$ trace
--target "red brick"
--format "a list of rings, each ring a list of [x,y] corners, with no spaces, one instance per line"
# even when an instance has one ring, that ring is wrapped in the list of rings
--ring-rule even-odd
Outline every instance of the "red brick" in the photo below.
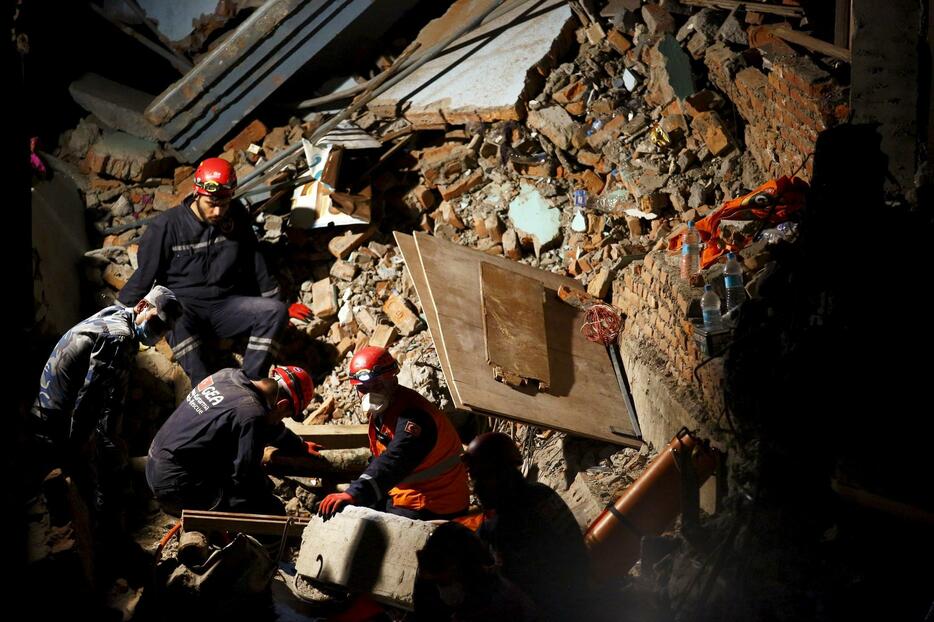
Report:
[[[632,45],[628,38],[617,30],[613,28],[607,35],[607,40],[610,46],[620,54],[623,55],[632,47]]]

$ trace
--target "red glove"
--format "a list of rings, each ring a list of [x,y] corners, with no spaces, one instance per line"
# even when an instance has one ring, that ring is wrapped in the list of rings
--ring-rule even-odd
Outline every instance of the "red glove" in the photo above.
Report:
[[[335,493],[326,496],[320,503],[318,509],[318,514],[322,516],[326,519],[330,518],[334,514],[338,512],[346,505],[352,505],[356,504],[356,500],[349,494],[345,492]]]
[[[301,303],[294,303],[288,308],[289,317],[293,319],[297,319],[301,321],[310,322],[313,318],[312,310],[307,306]]]
[[[321,457],[318,450],[324,449],[324,446],[314,442],[310,441],[305,442],[307,453],[312,456]]]

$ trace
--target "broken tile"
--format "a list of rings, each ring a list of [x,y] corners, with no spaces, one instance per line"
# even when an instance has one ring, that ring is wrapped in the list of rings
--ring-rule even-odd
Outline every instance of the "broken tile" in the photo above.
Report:
[[[508,215],[520,238],[530,240],[537,257],[543,249],[546,249],[561,239],[560,222],[560,211],[552,206],[535,187],[522,182],[519,195],[509,203]]]

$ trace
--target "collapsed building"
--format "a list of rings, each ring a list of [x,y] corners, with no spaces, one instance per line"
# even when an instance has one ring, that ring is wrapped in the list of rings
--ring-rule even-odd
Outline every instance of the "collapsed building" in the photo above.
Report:
[[[32,241],[35,336],[54,339],[87,314],[111,303],[137,266],[138,241],[150,221],[192,193],[194,168],[202,157],[219,156],[233,163],[261,245],[289,302],[308,308],[285,328],[281,358],[313,372],[317,396],[293,430],[334,450],[334,474],[294,472],[268,455],[276,490],[293,519],[251,528],[304,537],[293,568],[293,587],[318,564],[319,586],[369,593],[399,619],[412,604],[412,553],[428,534],[393,525],[376,577],[355,575],[353,534],[384,520],[359,507],[326,524],[312,514],[325,489],[366,463],[366,419],[346,374],[348,357],[368,344],[388,348],[401,364],[400,380],[449,413],[466,443],[482,429],[506,431],[522,450],[525,473],[559,492],[585,533],[616,619],[844,619],[871,609],[900,620],[931,616],[930,569],[908,569],[906,551],[931,552],[931,488],[907,475],[931,472],[909,444],[921,371],[909,356],[931,340],[914,333],[924,312],[899,300],[914,289],[930,220],[930,3],[808,2],[460,0],[429,8],[423,3],[307,3],[273,0],[165,11],[152,1],[99,7],[100,19],[147,40],[180,75],[157,96],[120,83],[121,75],[81,74],[67,88],[83,113],[60,137],[33,150]],[[192,387],[164,341],[137,354],[125,434],[131,456],[143,457],[155,432]],[[43,545],[30,553],[30,565],[84,557],[79,529],[69,517],[28,525]],[[745,300],[715,326],[703,322],[704,285],[726,302],[725,253],[733,252],[742,267]],[[696,273],[682,273],[682,239],[695,223],[705,244]],[[339,68],[363,33],[372,76],[350,75]],[[889,264],[871,250],[885,227],[898,232],[900,256]],[[218,368],[236,364],[242,343],[217,342]],[[173,522],[150,514],[145,527],[151,549]],[[118,599],[129,617],[143,592],[126,584]],[[663,467],[673,474],[662,493],[644,483]],[[223,518],[191,514],[188,532]],[[898,321],[881,318],[883,299],[897,307]]]

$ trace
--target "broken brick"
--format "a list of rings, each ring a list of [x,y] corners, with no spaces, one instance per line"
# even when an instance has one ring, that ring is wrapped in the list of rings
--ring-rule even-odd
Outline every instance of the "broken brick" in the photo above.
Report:
[[[621,55],[624,55],[628,50],[632,48],[632,44],[628,38],[617,30],[613,28],[607,35],[607,40],[610,46]]]
[[[485,182],[485,176],[483,170],[478,168],[470,174],[462,177],[452,184],[445,186],[440,186],[439,190],[444,200],[449,200],[458,197],[474,187],[481,185]]]
[[[336,289],[332,284],[328,277],[314,283],[312,287],[312,303],[311,308],[314,315],[319,318],[326,318],[336,315],[338,310]]]
[[[396,326],[404,337],[413,333],[418,327],[420,320],[416,314],[409,307],[407,301],[394,292],[388,298],[383,306],[383,311]]]
[[[223,145],[224,151],[233,150],[240,151],[245,150],[252,144],[260,142],[266,135],[268,131],[265,125],[257,119],[253,121],[244,128],[233,138]]]
[[[718,156],[728,151],[732,146],[728,131],[718,113],[714,111],[707,111],[699,114],[692,120],[692,130],[701,136],[710,152],[713,156]]]
[[[654,35],[658,34],[675,32],[675,24],[674,19],[667,9],[657,4],[646,4],[642,6],[642,16],[650,34]]]
[[[395,326],[391,326],[387,324],[380,324],[375,329],[369,339],[369,345],[386,349],[395,341],[398,336],[398,331]]]

